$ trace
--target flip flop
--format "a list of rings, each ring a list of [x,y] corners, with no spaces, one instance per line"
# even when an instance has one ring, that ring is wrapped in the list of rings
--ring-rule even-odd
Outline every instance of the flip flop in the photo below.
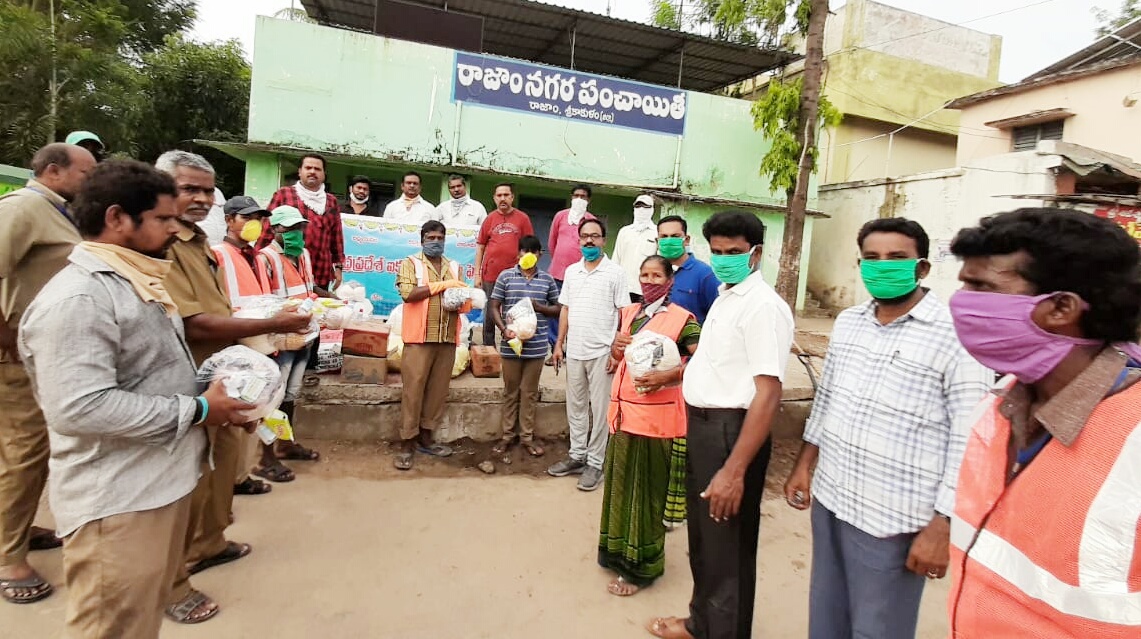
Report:
[[[234,485],[234,495],[259,495],[266,494],[272,491],[272,486],[268,483],[248,477],[242,482]]]
[[[293,481],[296,477],[292,470],[278,462],[273,465],[255,469],[251,474],[262,478],[272,482],[281,483],[289,482]]]
[[[29,604],[45,599],[54,592],[53,586],[42,578],[39,574],[34,573],[30,577],[18,580],[6,580],[0,579],[0,597],[13,604]],[[31,590],[29,595],[8,594],[10,590],[20,589]]]
[[[29,551],[39,551],[48,550],[61,547],[64,541],[56,535],[54,530],[43,528],[33,526],[29,541]]]
[[[523,442],[522,445],[529,455],[533,457],[540,457],[544,455],[545,451],[542,446],[533,442]]]
[[[413,453],[409,452],[400,452],[395,455],[394,461],[394,465],[396,469],[404,471],[409,470],[413,467]]]
[[[318,461],[320,458],[320,453],[316,451],[306,448],[298,443],[292,443],[284,448],[284,450],[278,452],[277,457],[281,459],[293,461]]]
[[[438,457],[450,457],[454,452],[452,448],[443,444],[434,443],[429,446],[417,445],[417,451],[423,454]]]
[[[228,542],[226,549],[214,556],[200,561],[190,566],[188,570],[189,574],[193,575],[214,567],[233,562],[250,554],[252,547],[248,544],[240,544],[233,542]]]
[[[676,617],[672,617],[662,618],[660,617],[653,620],[646,628],[651,634],[662,639],[694,639],[692,635],[685,627],[684,620]],[[680,630],[672,626],[681,625]]]

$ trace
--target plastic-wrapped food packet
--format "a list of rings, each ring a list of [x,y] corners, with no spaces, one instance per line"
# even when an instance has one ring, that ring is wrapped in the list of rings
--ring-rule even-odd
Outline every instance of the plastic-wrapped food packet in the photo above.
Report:
[[[524,341],[533,338],[537,330],[537,316],[531,298],[524,297],[507,311],[506,318],[506,328],[516,333],[517,338]]]
[[[221,380],[228,396],[254,404],[254,408],[240,414],[248,423],[260,420],[278,408],[284,396],[285,390],[278,365],[271,359],[246,346],[237,345],[228,347],[208,358],[198,370],[197,380],[205,386],[216,380]]]
[[[641,331],[633,336],[631,343],[626,348],[624,354],[625,361],[632,378],[638,378],[652,371],[661,371],[674,369],[681,365],[681,358],[675,342],[663,335],[650,331]],[[637,391],[641,393],[646,391],[636,387]]]

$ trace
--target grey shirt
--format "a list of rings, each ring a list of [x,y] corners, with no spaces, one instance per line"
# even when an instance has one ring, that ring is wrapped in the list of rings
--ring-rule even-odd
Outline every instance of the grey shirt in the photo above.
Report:
[[[197,390],[196,369],[184,339],[182,319],[168,317],[161,303],[144,303],[128,281],[95,256],[77,247],[69,258],[69,264],[45,286],[24,315],[19,330],[19,348],[50,431],[50,502],[60,536],[70,534],[86,523],[117,514],[150,510],[168,505],[193,492],[205,458],[206,438],[203,428],[192,425]]]

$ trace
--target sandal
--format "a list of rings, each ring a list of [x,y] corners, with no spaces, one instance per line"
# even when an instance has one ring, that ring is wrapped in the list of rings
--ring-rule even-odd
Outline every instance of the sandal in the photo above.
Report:
[[[262,467],[251,471],[252,474],[272,482],[283,483],[293,481],[296,477],[293,471],[279,462],[273,465]]]
[[[54,592],[54,587],[35,572],[29,577],[24,579],[5,580],[0,578],[0,595],[8,602],[16,604],[29,604],[45,599]]]
[[[403,451],[396,454],[394,460],[394,465],[396,469],[404,471],[409,470],[413,467],[413,453],[409,452],[403,452]]]
[[[259,495],[266,494],[272,491],[272,486],[268,483],[248,477],[243,481],[234,485],[234,495]]]
[[[320,383],[320,378],[315,374],[310,373],[306,373],[303,378],[303,387],[317,387]]]
[[[647,630],[656,637],[664,639],[695,639],[685,626],[685,620],[677,617],[668,617],[666,618],[656,618],[647,626]]]
[[[544,455],[545,451],[542,446],[532,441],[522,442],[522,445],[529,455],[533,457],[540,457]]]
[[[417,445],[417,451],[423,454],[438,457],[450,457],[454,452],[452,448],[443,444],[434,443],[427,446],[421,445]]]
[[[321,455],[316,451],[307,448],[294,442],[277,451],[277,455],[279,459],[295,461],[318,461]]]
[[[196,616],[195,612],[210,604],[214,603],[207,595],[192,589],[183,600],[166,608],[164,612],[166,616],[177,623],[188,624],[197,624],[208,620],[215,616],[220,610],[217,606],[211,609],[207,608]]]
[[[502,455],[506,453],[509,449],[511,445],[512,441],[501,441],[492,447],[491,452],[494,455]]]
[[[228,542],[226,548],[220,553],[191,565],[188,569],[189,574],[193,575],[214,567],[233,562],[250,554],[252,547],[248,544],[240,544],[233,542]]]
[[[626,597],[634,595],[641,590],[641,587],[626,580],[622,576],[618,576],[608,584],[607,589],[610,594],[621,597]]]
[[[33,526],[30,532],[29,547],[29,551],[37,551],[48,550],[61,547],[64,541],[56,535],[54,530]]]

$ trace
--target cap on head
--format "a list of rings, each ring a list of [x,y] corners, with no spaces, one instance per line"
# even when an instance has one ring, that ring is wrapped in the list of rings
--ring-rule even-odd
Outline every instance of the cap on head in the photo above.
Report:
[[[654,201],[652,196],[647,194],[643,194],[636,197],[634,204],[643,204],[648,206],[652,208],[654,205]]]
[[[274,209],[270,214],[270,221],[271,225],[289,228],[301,223],[307,223],[306,219],[296,207],[286,205],[282,205]]]
[[[235,196],[226,201],[223,206],[223,211],[226,216],[232,216],[236,215],[265,217],[270,215],[269,211],[260,206],[253,197],[246,196]]]
[[[97,135],[88,131],[75,131],[68,134],[65,140],[66,144],[76,145],[86,141],[92,141],[98,144],[100,148],[105,148],[105,145]]]

